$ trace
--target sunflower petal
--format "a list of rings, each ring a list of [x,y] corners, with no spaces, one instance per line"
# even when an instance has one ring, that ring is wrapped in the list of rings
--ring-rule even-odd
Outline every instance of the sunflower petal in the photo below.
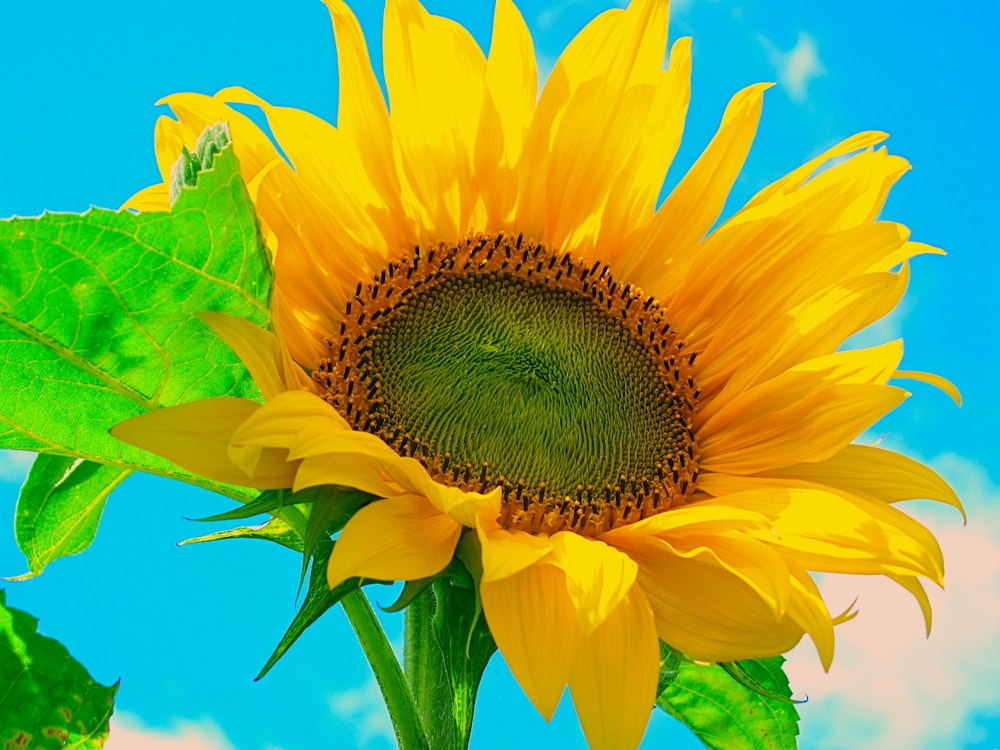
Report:
[[[496,3],[492,40],[485,73],[486,93],[483,100],[475,148],[475,168],[486,211],[485,229],[492,231],[510,230],[517,199],[517,167],[526,132],[534,112],[537,88],[537,67],[530,33],[522,17],[511,0],[500,0]]]
[[[763,94],[770,84],[756,84],[737,93],[728,104],[717,133],[705,150],[663,203],[634,253],[635,282],[645,288],[656,288],[665,299],[671,297],[694,258],[688,249],[696,246],[719,217],[730,192],[749,152],[761,114]]]
[[[282,372],[280,368],[281,361],[279,343],[274,334],[263,330],[246,319],[217,312],[204,312],[199,315],[227,344],[245,365],[265,398],[270,398],[286,390]]]
[[[589,746],[595,750],[631,750],[637,747],[645,731],[656,695],[659,659],[659,647],[650,606],[640,586],[633,586],[600,626],[584,640],[569,678],[569,684],[574,703]]]
[[[348,578],[356,576],[381,580],[413,580],[432,576],[444,569],[451,560],[461,532],[461,526],[421,497],[413,495],[402,496],[375,501],[358,510],[340,533],[329,560],[327,578],[331,589]]]
[[[411,186],[412,196],[427,212],[422,240],[456,240],[469,229],[469,222],[476,200],[471,190],[472,161],[484,88],[486,61],[479,47],[466,29],[451,20],[431,15],[415,0],[390,0],[386,5],[383,51],[393,127],[401,150],[405,177]]]
[[[788,612],[789,618],[800,626],[813,640],[824,669],[829,671],[834,655],[834,634],[832,618],[815,583],[806,571],[796,566],[790,566],[793,595],[790,599]]]
[[[110,432],[116,438],[166,458],[193,473],[215,481],[263,489],[287,488],[292,486],[298,463],[287,461],[287,451],[279,450],[257,451],[252,462],[252,475],[233,462],[229,455],[229,443],[233,433],[262,407],[257,402],[229,397],[200,400],[177,406],[154,410],[115,425]]]
[[[578,655],[582,637],[572,601],[566,590],[565,573],[553,565],[531,565],[510,576],[493,580],[482,579],[481,590],[483,607],[490,630],[513,675],[535,707],[547,721],[551,719]]]
[[[952,398],[956,405],[960,407],[962,403],[961,395],[958,389],[951,381],[937,374],[918,371],[906,371],[898,370],[894,373],[893,377],[920,381],[938,388]]]
[[[932,624],[932,608],[929,599],[923,586],[919,579],[914,576],[903,576],[887,574],[888,577],[914,596],[921,610],[925,623],[926,635],[930,636]]]
[[[487,582],[501,580],[516,574],[532,566],[550,554],[554,545],[549,537],[535,536],[519,531],[508,531],[501,528],[497,522],[497,513],[495,509],[483,505],[479,510],[477,516],[477,531],[482,551],[482,581]]]
[[[757,510],[772,519],[772,530],[750,532],[756,537],[785,551],[811,570],[840,573],[922,575],[940,584],[943,580],[943,558],[935,537],[920,523],[893,507],[881,502],[820,489],[790,488],[752,490],[704,502]]]
[[[572,532],[561,532],[552,537],[553,551],[548,561],[565,572],[567,591],[575,607],[578,621],[584,637],[589,637],[621,603],[633,586],[637,573],[637,566],[627,555],[601,541],[587,539]]]
[[[760,590],[777,582],[770,575],[761,581],[748,582],[749,571],[740,571],[738,565],[728,564],[715,550],[703,545],[688,549],[679,549],[664,539],[649,535],[631,539],[619,546],[639,565],[638,580],[650,603],[659,637],[674,648],[694,659],[713,662],[770,656],[783,653],[793,647],[803,635],[803,629],[788,617],[777,614],[774,605],[779,599],[772,596],[770,604]],[[717,543],[719,536],[701,539],[710,544]],[[752,544],[754,540],[732,541],[736,545]]]
[[[964,508],[958,496],[948,483],[930,467],[899,453],[872,446],[850,445],[824,461],[804,463],[768,473],[768,477],[798,479],[825,485],[857,495],[890,503],[915,499],[927,499],[942,502],[959,510],[965,518]]]

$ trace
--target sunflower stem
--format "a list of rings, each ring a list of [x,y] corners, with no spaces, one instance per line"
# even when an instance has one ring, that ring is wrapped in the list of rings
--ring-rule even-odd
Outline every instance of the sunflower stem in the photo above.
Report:
[[[417,712],[417,708],[403,672],[388,640],[369,603],[361,591],[355,591],[344,596],[341,602],[374,673],[390,716],[400,750],[429,750],[429,746]]]

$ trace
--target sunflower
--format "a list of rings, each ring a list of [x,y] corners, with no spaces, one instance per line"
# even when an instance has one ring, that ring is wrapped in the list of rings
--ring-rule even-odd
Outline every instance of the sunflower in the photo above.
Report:
[[[513,674],[543,717],[550,718],[567,684],[592,747],[636,747],[656,696],[660,639],[691,659],[713,662],[780,655],[808,633],[827,669],[833,657],[835,622],[809,572],[881,574],[913,593],[930,628],[930,608],[920,577],[942,584],[943,558],[932,534],[893,503],[923,497],[961,507],[953,490],[929,468],[899,454],[851,442],[908,396],[891,379],[914,376],[958,394],[939,376],[899,372],[902,342],[841,352],[844,340],[894,309],[905,291],[910,258],[936,249],[910,241],[905,226],[876,220],[891,186],[909,166],[877,145],[886,135],[867,131],[842,142],[766,188],[712,232],[757,130],[765,84],[735,94],[710,145],[658,208],[658,194],[682,134],[690,85],[691,40],[676,40],[667,55],[667,1],[641,0],[598,16],[565,49],[540,94],[529,29],[510,0],[498,0],[488,57],[460,24],[428,14],[416,0],[388,0],[384,25],[386,107],[356,18],[341,0],[329,0],[341,70],[337,127],[302,111],[273,105],[240,88],[167,97],[174,114],[156,123],[156,153],[163,175],[206,126],[225,120],[275,265],[271,331],[213,312],[203,317],[245,363],[265,402],[218,397],[151,412],[118,425],[113,434],[211,479],[257,488],[353,487],[375,495],[342,529],[328,567],[331,587],[351,576],[409,581],[436,575],[451,561],[460,541],[481,556],[480,594],[488,626]],[[168,187],[159,183],[139,193],[127,205],[140,211],[168,208]],[[259,106],[275,139],[266,134],[231,104]]]

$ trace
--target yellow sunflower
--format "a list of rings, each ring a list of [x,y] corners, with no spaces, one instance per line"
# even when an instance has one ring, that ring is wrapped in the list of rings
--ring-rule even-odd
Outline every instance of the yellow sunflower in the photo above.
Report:
[[[204,318],[244,361],[265,401],[215,398],[152,412],[116,426],[114,435],[212,479],[258,488],[354,487],[377,496],[343,528],[328,566],[331,587],[351,576],[407,581],[437,574],[451,561],[460,539],[482,555],[481,598],[488,625],[515,678],[547,720],[568,684],[587,738],[594,748],[637,746],[656,695],[660,639],[690,658],[710,662],[779,655],[809,634],[827,668],[833,659],[835,623],[809,571],[882,574],[914,594],[930,627],[930,608],[919,577],[942,583],[943,559],[933,535],[892,503],[926,497],[961,507],[952,489],[930,469],[906,457],[852,441],[908,395],[889,380],[917,376],[958,394],[938,376],[899,372],[901,341],[856,351],[837,351],[846,338],[890,312],[904,295],[910,257],[938,250],[910,241],[905,226],[876,220],[890,187],[909,166],[877,145],[886,135],[869,131],[848,139],[766,188],[710,234],[755,136],[765,85],[750,86],[731,99],[715,138],[661,206],[655,203],[680,139],[689,96],[690,39],[673,42],[667,67],[667,0],[641,0],[598,16],[567,46],[538,97],[533,40],[511,0],[498,0],[488,57],[458,23],[428,14],[416,0],[388,0],[384,25],[385,105],[358,22],[341,0],[328,0],[341,70],[337,127],[299,110],[274,106],[239,88],[165,98],[176,116],[156,123],[156,153],[163,175],[206,126],[225,120],[276,266],[272,332],[218,313]],[[168,188],[162,183],[137,194],[128,205],[141,211],[168,208]],[[228,105],[259,106],[280,148],[246,117]]]

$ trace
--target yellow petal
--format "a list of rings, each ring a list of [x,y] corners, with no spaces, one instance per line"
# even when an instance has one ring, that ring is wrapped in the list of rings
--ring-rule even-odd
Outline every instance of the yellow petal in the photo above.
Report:
[[[205,95],[188,93],[179,93],[161,99],[157,104],[167,104],[175,112],[188,135],[184,142],[190,149],[194,148],[196,139],[206,127],[221,121],[228,123],[235,153],[239,161],[244,182],[250,183],[265,167],[273,169],[276,162],[286,171],[290,171],[272,142],[264,132],[247,117],[228,106],[222,101]],[[162,168],[169,153],[164,153],[161,163]],[[170,163],[176,160],[177,152]]]
[[[286,389],[280,369],[280,351],[278,341],[274,334],[261,329],[250,321],[238,317],[216,312],[204,312],[199,315],[227,344],[245,365],[265,398],[271,398]]]
[[[141,190],[133,195],[121,206],[121,210],[129,209],[141,212],[161,212],[170,210],[169,189],[167,183],[158,183]]]
[[[510,230],[517,196],[517,165],[525,135],[535,107],[538,80],[536,62],[530,33],[521,15],[510,0],[498,0],[495,10],[492,40],[485,75],[486,86],[475,147],[475,170],[489,219],[485,229],[492,231]]]
[[[582,639],[573,604],[566,590],[565,574],[552,565],[532,565],[511,576],[493,580],[482,579],[481,590],[483,608],[491,632],[513,675],[535,707],[547,721],[551,719],[568,679]]]
[[[904,294],[909,277],[908,268],[904,267],[900,273],[869,273],[840,284],[831,285],[770,323],[757,326],[757,334],[750,334],[750,347],[731,345],[741,337],[746,342],[749,332],[745,330],[719,335],[700,356],[707,363],[698,379],[699,384],[707,384],[714,375],[727,381],[715,400],[726,402],[729,393],[741,393],[806,361],[836,350],[846,338],[878,320],[893,309]]]
[[[950,381],[942,376],[931,373],[916,371],[907,371],[897,370],[892,377],[897,378],[902,378],[920,381],[936,387],[950,396],[959,408],[962,404],[961,395],[957,387]]]
[[[753,571],[727,562],[713,549],[703,545],[686,550],[680,549],[663,539],[650,535],[631,539],[620,547],[639,565],[638,580],[652,607],[657,632],[660,638],[689,657],[704,661],[726,661],[777,655],[791,649],[803,635],[803,629],[788,617],[777,614],[775,604],[785,597],[761,593],[790,587],[787,568],[778,578],[779,570],[773,569],[757,581],[752,577]],[[754,540],[740,540],[729,535],[727,547],[751,544]],[[719,545],[720,535],[700,539],[715,546]],[[780,559],[768,556],[772,562]]]
[[[381,580],[414,580],[438,574],[451,561],[462,527],[435,508],[424,498],[412,495],[374,501],[359,510],[344,527],[337,540],[330,558],[327,571],[328,583],[331,589],[348,578],[356,576]]]
[[[375,77],[361,29],[355,16],[342,0],[324,0],[330,12],[336,37],[339,77],[338,129],[352,148],[346,149],[348,156],[356,159],[356,164],[363,166],[373,187],[374,194],[380,196],[385,200],[388,212],[395,217],[401,217],[400,185],[391,147],[393,139],[389,116],[381,90]],[[405,229],[406,221],[394,221],[398,229]]]
[[[949,484],[933,469],[904,455],[873,446],[850,445],[825,461],[804,463],[784,468],[767,476],[805,480],[843,490],[849,493],[887,502],[921,499],[935,500],[950,505],[965,514],[961,501]]]
[[[390,0],[386,5],[383,52],[393,127],[401,149],[404,174],[412,189],[413,196],[424,208],[428,223],[423,228],[425,240],[457,241],[468,229],[476,197],[471,191],[472,160],[484,87],[486,61],[481,51],[466,29],[451,20],[428,14],[417,0]]]
[[[287,451],[279,450],[258,451],[251,467],[252,475],[235,464],[229,457],[228,445],[233,433],[260,409],[262,405],[243,399],[224,397],[196,401],[178,406],[154,410],[115,425],[110,431],[114,437],[166,458],[193,473],[215,481],[263,489],[287,488],[292,486],[297,463],[287,461]]]
[[[809,570],[829,572],[871,574],[923,575],[939,583],[943,581],[943,558],[935,537],[920,523],[893,507],[882,502],[819,489],[790,489],[752,490],[704,502],[757,510],[772,519],[772,530],[750,531],[753,536],[786,551]]]
[[[790,565],[791,579],[793,594],[789,602],[788,617],[809,634],[814,643],[824,669],[828,671],[831,665],[834,654],[834,639],[833,622],[829,612],[815,583],[806,571],[795,565]]]
[[[811,460],[823,460],[841,450],[854,438],[902,402],[908,394],[897,388],[875,384],[835,384],[815,390],[798,400],[783,402],[775,397],[773,408],[737,426],[721,427],[718,432],[705,438],[701,445],[703,454],[700,466],[705,470],[743,474],[753,474]]]
[[[770,85],[758,84],[738,92],[728,104],[718,131],[700,157],[663,203],[641,242],[634,251],[636,259],[634,263],[635,283],[644,288],[657,289],[659,295],[669,299],[684,278],[685,272],[694,259],[691,250],[705,235],[719,217],[733,185],[744,163],[755,135],[761,112],[763,93]]]
[[[633,586],[637,573],[637,566],[627,555],[601,541],[588,539],[571,532],[560,532],[552,537],[553,551],[547,561],[564,571],[566,578],[567,591],[574,605],[580,627],[584,637],[589,637],[621,603]]]
[[[919,579],[914,576],[901,576],[889,574],[887,576],[914,596],[920,608],[925,621],[926,635],[930,636],[932,624],[932,608],[929,599],[923,586]]]
[[[867,131],[852,136],[817,156],[760,191],[746,204],[745,208],[752,208],[779,194],[792,192],[796,190],[820,167],[828,162],[851,153],[867,148],[879,143],[889,137],[886,133],[875,131]]]
[[[508,531],[501,528],[497,522],[497,510],[483,505],[477,515],[477,530],[482,550],[483,582],[502,580],[516,574],[534,565],[548,555],[553,550],[553,542],[548,536],[542,535],[536,536],[520,531]]]
[[[656,695],[659,667],[659,647],[650,606],[640,587],[635,585],[596,630],[584,640],[570,675],[569,684],[574,703],[589,746],[593,750],[632,750],[638,746],[645,731]]]
[[[520,171],[518,227],[555,248],[591,257],[601,227],[602,216],[614,187],[632,184],[636,171],[649,166],[631,155],[652,135],[646,125],[654,120],[652,111],[662,118],[678,103],[656,94],[666,49],[667,3],[660,0],[633,2],[626,11],[608,11],[593,21],[574,39],[560,57],[544,89],[526,139],[524,157],[532,168]],[[608,217],[617,225],[621,215]]]

